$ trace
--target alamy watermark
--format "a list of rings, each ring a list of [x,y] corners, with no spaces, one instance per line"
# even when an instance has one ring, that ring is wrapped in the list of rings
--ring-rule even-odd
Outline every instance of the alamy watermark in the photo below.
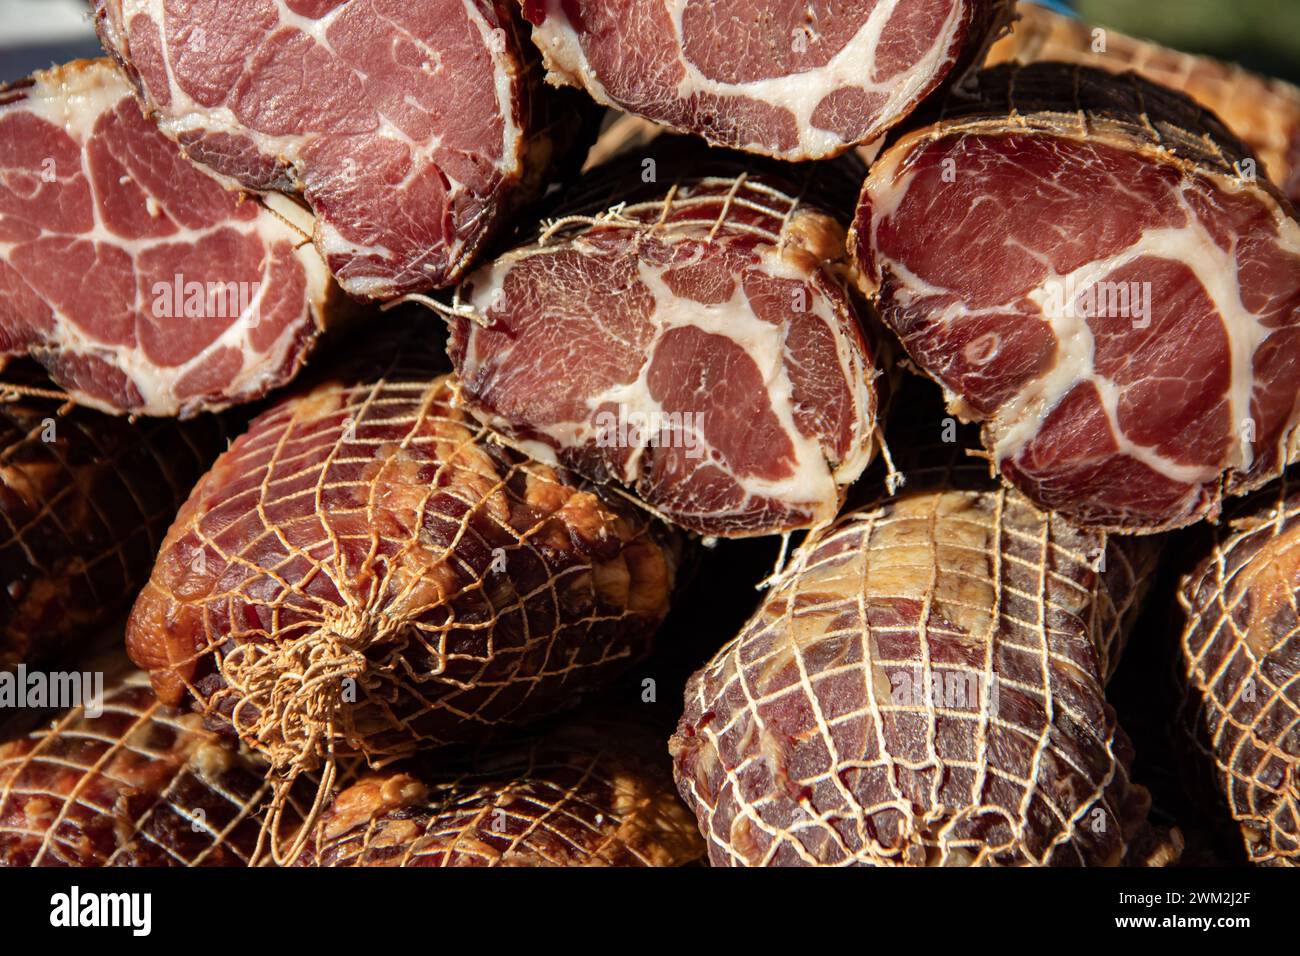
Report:
[[[170,281],[156,281],[152,287],[152,314],[157,318],[202,318],[234,319],[246,314],[259,299],[261,291],[261,282],[230,282],[186,280],[182,274],[176,273]],[[259,308],[250,316],[251,324],[256,325],[261,313]]]
[[[887,672],[891,686],[891,703],[897,706],[916,708],[928,705],[949,710],[996,713],[998,706],[999,693],[997,677],[966,670],[926,669],[919,667],[892,669]]]
[[[117,893],[82,891],[78,885],[73,885],[68,892],[53,894],[50,899],[50,926],[57,928],[128,928],[135,937],[149,936],[151,932],[152,894],[147,892],[121,892]]]
[[[1072,318],[1119,318],[1132,320],[1134,329],[1145,329],[1151,325],[1152,283],[1148,281],[1115,282],[1105,281],[1091,283],[1081,288],[1073,277],[1068,277],[1063,281],[1050,281],[1045,285],[1046,299],[1044,307],[1049,314]]]
[[[0,709],[22,708],[37,709],[66,709],[82,706],[87,717],[96,718],[103,714],[104,676],[102,672],[54,672],[30,671],[21,663],[13,672],[0,672]]]
[[[703,436],[703,412],[639,412],[620,405],[616,413],[608,410],[598,413],[595,418],[597,448],[638,448],[643,447],[682,448],[688,459],[698,459],[704,456]]]

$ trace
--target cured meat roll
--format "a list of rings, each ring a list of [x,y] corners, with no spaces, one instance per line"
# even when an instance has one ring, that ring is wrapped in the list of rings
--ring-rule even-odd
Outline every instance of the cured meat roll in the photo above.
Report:
[[[159,704],[146,677],[124,660],[107,663],[103,700],[76,706],[35,731],[0,744],[0,866],[244,866],[251,860],[262,828],[258,812],[271,795],[264,762],[203,727],[201,717]],[[296,799],[288,802],[287,818],[300,821],[308,804]]]
[[[1015,0],[866,0],[795,2],[789,0],[520,0],[549,70],[549,81],[582,87],[600,102],[703,137],[712,143],[788,160],[826,159],[879,136],[911,112],[930,92],[981,59],[988,45],[1009,20]]]
[[[862,474],[876,449],[877,377],[855,299],[842,277],[844,230],[819,204],[802,199],[812,177],[830,176],[831,170],[802,171],[803,181],[704,155],[700,165],[634,157],[576,187],[575,206],[599,214],[559,216],[537,239],[476,270],[458,292],[465,308],[453,317],[449,353],[462,381],[460,397],[480,420],[539,460],[556,461],[596,481],[622,485],[660,516],[701,534],[734,537],[784,532],[832,520],[847,487]]]
[[[45,366],[53,380],[77,402],[110,412],[182,417],[254,399],[294,377],[334,304],[328,271],[309,243],[311,217],[285,202],[274,211],[229,190],[197,169],[143,117],[127,83],[107,60],[73,62],[0,89],[0,357],[29,354]]]
[[[86,634],[96,633],[124,612],[149,575],[159,544],[192,486],[226,446],[229,421],[206,415],[184,423],[168,420],[146,420],[133,424],[89,410],[61,408],[60,400],[3,394],[6,386],[0,385],[0,671],[22,663],[42,663]],[[7,370],[10,383],[36,389],[49,384],[27,364]]]
[[[1129,778],[1132,747],[1103,695],[1107,658],[1132,620],[1147,567],[1102,534],[1078,530],[962,464],[965,449],[954,443],[944,459],[938,422],[924,457],[898,463],[908,480],[902,493],[860,506],[805,543],[750,621],[687,685],[685,711],[671,744],[679,790],[697,816],[713,865],[1111,865],[1172,860],[1180,848],[1178,835],[1159,833],[1148,825],[1149,794]]]
[[[128,69],[149,112],[167,136],[181,144],[190,158],[249,189],[300,194],[317,215],[315,242],[341,286],[355,297],[383,298],[452,284],[503,219],[536,189],[557,145],[521,47],[514,6],[501,0],[353,0],[95,0],[96,22],[103,44]]]
[[[1300,88],[1283,81],[1261,76],[1234,64],[1177,51],[1110,30],[1097,28],[1027,1],[1017,5],[1019,19],[1012,33],[995,43],[985,63],[990,66],[1010,61],[1025,63],[1054,61],[1085,65],[1117,73],[1133,70],[1155,83],[1186,93],[1213,112],[1259,156],[1269,177],[1295,203],[1300,203]]]
[[[229,725],[285,777],[327,766],[321,790],[329,788],[335,757],[362,756],[377,765],[428,747],[474,739],[497,727],[571,706],[585,692],[600,687],[647,652],[653,633],[667,612],[682,554],[681,539],[628,504],[606,498],[566,474],[506,450],[451,404],[455,383],[433,373],[434,359],[408,342],[378,370],[344,370],[260,415],[196,487],[167,536],[152,576],[129,617],[127,646],[166,704],[178,704],[189,694],[208,717]]]
[[[1300,335],[1300,227],[1289,204],[1267,180],[1246,175],[1247,150],[1216,119],[1184,97],[1137,78],[1055,63],[1003,67],[980,73],[975,97],[952,97],[938,121],[902,136],[876,163],[864,187],[850,244],[865,285],[918,367],[945,387],[954,413],[983,424],[985,444],[1002,475],[1039,505],[1084,525],[1139,534],[1171,529],[1218,515],[1223,497],[1261,487],[1295,457]]]
[[[312,866],[478,867],[483,866],[679,866],[699,860],[705,852],[695,822],[677,797],[662,736],[646,722],[607,708],[566,718],[560,724],[465,755],[435,754],[365,778],[342,791],[319,821],[316,838],[298,863]]]
[[[1190,732],[1200,770],[1207,771],[1239,830],[1248,860],[1256,864],[1279,866],[1300,866],[1300,613],[1297,608],[1300,556],[1300,496],[1293,482],[1285,480],[1245,502],[1231,521],[1218,531],[1212,550],[1196,570],[1183,579],[1178,600],[1186,616],[1181,640],[1182,724]]]

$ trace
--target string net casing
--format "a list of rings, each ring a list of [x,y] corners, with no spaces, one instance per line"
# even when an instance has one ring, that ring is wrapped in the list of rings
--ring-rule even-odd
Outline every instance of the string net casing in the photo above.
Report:
[[[1135,549],[1038,511],[1017,493],[990,481],[986,465],[969,463],[963,443],[939,441],[945,423],[936,417],[891,442],[907,482],[900,493],[861,504],[805,543],[750,621],[687,685],[685,713],[671,742],[679,791],[696,814],[714,865],[1116,865],[1126,862],[1167,862],[1178,854],[1179,835],[1156,834],[1146,823],[1150,795],[1128,777],[1133,750],[1102,690],[1133,617],[1152,558],[1149,544]]]
[[[1261,865],[1300,866],[1300,610],[1296,609],[1300,583],[1300,496],[1293,481],[1284,479],[1242,504],[1235,519],[1219,528],[1211,551],[1195,571],[1184,577],[1178,596],[1185,620],[1180,642],[1178,677],[1183,694],[1178,721],[1188,733],[1199,770],[1208,772],[1217,793],[1239,830],[1248,860]]]

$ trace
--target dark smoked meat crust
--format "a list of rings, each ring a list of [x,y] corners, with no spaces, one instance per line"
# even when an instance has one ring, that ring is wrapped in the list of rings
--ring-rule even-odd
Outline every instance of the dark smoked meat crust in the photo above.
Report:
[[[186,422],[149,418],[134,423],[46,398],[20,396],[0,402],[0,606],[0,670],[22,663],[44,663],[75,640],[96,632],[123,612],[146,579],[167,529],[193,485],[223,449],[232,430],[231,416],[204,415]],[[27,367],[14,365],[4,372],[8,384],[48,388],[48,381]]]
[[[1086,140],[1107,139],[1167,160],[1234,178],[1242,161],[1255,158],[1253,151],[1212,112],[1181,93],[1151,82],[1134,73],[1116,75],[1090,67],[1045,63],[1028,65],[1004,64],[975,73],[970,84],[938,100],[908,121],[907,132],[927,125],[926,136],[935,139],[959,133],[1039,131]],[[1280,201],[1285,201],[1273,183],[1261,177],[1261,186]]]
[[[1300,866],[1300,615],[1297,611],[1297,588],[1300,581],[1300,496],[1293,482],[1285,479],[1241,503],[1216,531],[1211,551],[1197,569],[1183,579],[1178,602],[1185,616],[1180,645],[1178,677],[1183,694],[1178,720],[1189,741],[1194,779],[1207,779],[1238,829],[1248,860],[1263,866]]]
[[[324,815],[297,866],[475,867],[510,866],[681,866],[703,858],[704,847],[694,821],[677,796],[659,728],[623,710],[607,707],[585,710],[537,729],[467,753],[426,755],[366,777],[340,792]]]
[[[628,504],[600,496],[565,473],[536,464],[494,442],[451,404],[455,381],[435,375],[438,359],[412,334],[377,372],[339,371],[309,391],[281,402],[255,420],[194,490],[165,540],[153,575],[132,612],[126,643],[134,660],[149,671],[163,700],[178,704],[188,693],[216,724],[228,724],[281,767],[312,768],[328,755],[390,758],[427,747],[479,738],[498,726],[569,707],[647,652],[654,632],[667,610],[684,544],[681,539]]]
[[[961,444],[938,442],[944,423],[935,417],[907,443],[896,440],[897,465],[908,481],[896,496],[860,505],[806,544],[750,621],[687,685],[685,713],[671,742],[679,790],[696,814],[714,865],[1110,865],[1169,862],[1179,854],[1181,836],[1148,826],[1149,794],[1129,779],[1133,748],[1102,693],[1107,669],[1133,620],[1154,555],[1149,546],[1136,552],[1040,512],[970,463]]]
[[[1096,49],[1097,27],[1031,3],[1020,4],[1014,32],[995,44],[985,63],[1060,61],[1122,73],[1133,70],[1153,82],[1184,93],[1215,113],[1260,156],[1266,165],[1269,177],[1295,203],[1300,201],[1300,88],[1284,81],[1256,74],[1234,63],[1178,51],[1107,29],[1101,31],[1106,48]]]
[[[90,717],[78,706],[25,736],[11,737],[0,745],[0,866],[246,866],[253,854],[261,827],[260,808],[271,798],[265,763],[201,726],[201,718],[158,703],[145,676],[118,654],[93,665],[106,671],[102,715]],[[286,806],[286,820],[302,820],[310,792],[294,794]]]

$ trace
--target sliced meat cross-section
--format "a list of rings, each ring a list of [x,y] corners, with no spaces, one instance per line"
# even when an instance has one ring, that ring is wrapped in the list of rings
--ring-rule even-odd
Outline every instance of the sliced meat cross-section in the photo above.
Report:
[[[789,160],[826,158],[875,138],[906,116],[929,93],[976,62],[1010,16],[1012,0],[772,0],[521,0],[552,81],[583,87],[598,101],[705,138],[714,143]]]
[[[874,362],[863,336],[856,304],[837,272],[843,258],[843,228],[789,183],[745,169],[702,175],[697,171],[647,186],[639,177],[608,215],[563,217],[533,242],[474,272],[460,292],[475,316],[457,315],[448,349],[462,380],[460,397],[482,422],[541,460],[556,461],[596,481],[621,484],[665,519],[702,534],[734,537],[785,532],[833,519],[845,490],[872,460],[877,402]],[[626,183],[626,175],[605,169],[592,175]]]
[[[285,200],[273,210],[233,191],[191,165],[142,115],[128,84],[107,59],[70,63],[0,91],[0,357],[30,353],[77,402],[112,412],[183,416],[256,398],[295,375],[333,303],[327,270],[310,243],[311,217]]]
[[[1144,533],[1180,527],[1217,514],[1223,496],[1248,492],[1272,479],[1296,455],[1300,364],[1300,225],[1291,206],[1268,180],[1250,173],[1249,152],[1216,118],[1186,98],[1131,75],[1046,63],[1021,68],[1007,65],[979,74],[977,97],[953,95],[938,121],[903,136],[876,162],[864,188],[851,244],[867,290],[920,369],[945,386],[954,412],[984,424],[985,443],[1002,475],[1042,506],[1086,526]]]
[[[128,68],[149,111],[165,134],[182,145],[190,157],[251,190],[301,193],[317,215],[316,243],[342,287],[357,297],[383,298],[452,284],[513,204],[538,183],[552,144],[536,115],[512,5],[491,0],[350,0],[96,0],[96,22],[103,44]]]

